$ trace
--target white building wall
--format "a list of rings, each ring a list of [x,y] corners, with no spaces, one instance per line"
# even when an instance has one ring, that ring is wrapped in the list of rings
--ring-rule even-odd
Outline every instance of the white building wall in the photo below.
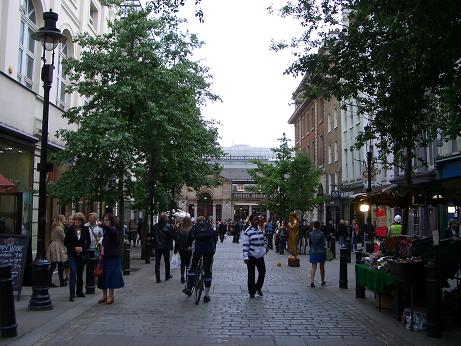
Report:
[[[43,87],[40,79],[42,47],[38,42],[35,43],[32,85],[31,89],[17,81],[19,67],[18,60],[21,16],[20,7],[24,0],[1,0],[0,6],[0,124],[25,134],[39,138],[41,127],[43,108]],[[68,56],[80,57],[80,48],[72,42],[77,33],[88,32],[92,35],[100,34],[108,31],[107,19],[115,19],[115,9],[102,6],[98,0],[31,0],[35,10],[36,24],[34,30],[38,30],[43,24],[43,11],[53,10],[59,16],[57,26],[68,38]],[[65,128],[72,128],[62,116],[63,112],[71,107],[83,104],[83,99],[76,94],[66,96],[65,108],[60,108],[57,101],[58,48],[56,48],[54,78],[50,94],[49,123],[49,142],[62,146],[63,144],[56,136],[56,131]],[[35,148],[33,183],[33,189],[38,191],[39,174],[36,168],[39,162],[40,146],[39,141]],[[35,249],[35,239],[37,223],[38,196],[33,197],[32,223],[33,247]],[[91,3],[97,10],[97,22],[94,26],[90,25],[89,17]]]

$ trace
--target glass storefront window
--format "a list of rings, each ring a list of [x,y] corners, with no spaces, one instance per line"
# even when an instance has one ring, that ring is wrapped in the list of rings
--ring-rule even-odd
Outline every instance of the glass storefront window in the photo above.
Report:
[[[33,153],[30,149],[4,141],[0,141],[0,233],[15,233],[30,234],[31,228],[32,206],[32,188],[33,166]]]

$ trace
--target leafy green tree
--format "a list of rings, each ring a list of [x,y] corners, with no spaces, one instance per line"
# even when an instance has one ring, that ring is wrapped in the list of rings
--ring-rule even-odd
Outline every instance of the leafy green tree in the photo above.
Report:
[[[301,151],[296,151],[294,158],[291,162],[287,184],[287,193],[290,205],[290,210],[300,210],[303,219],[306,211],[311,211],[320,204],[324,202],[323,198],[317,196],[318,189],[320,182],[321,171],[316,168],[305,152]]]
[[[460,106],[461,102],[461,71],[460,66],[461,46],[456,43],[461,35],[461,3],[456,0],[446,0],[441,7],[439,1],[425,0],[416,2],[396,0],[385,1],[375,0],[301,0],[287,3],[281,10],[281,16],[291,16],[300,20],[304,32],[290,43],[282,42],[274,45],[274,49],[293,48],[296,60],[286,71],[292,74],[306,74],[304,81],[304,97],[322,96],[328,98],[334,96],[346,103],[351,99],[357,100],[358,113],[369,119],[370,130],[357,136],[356,148],[362,147],[369,139],[376,138],[381,161],[388,164],[388,157],[392,154],[394,165],[403,168],[406,185],[411,185],[413,169],[425,159],[418,155],[418,148],[427,146],[439,135],[445,140],[452,139],[461,134]],[[408,208],[404,213],[404,233],[407,228]]]
[[[121,218],[124,198],[135,195],[139,206],[155,208],[151,204],[153,200],[157,201],[156,211],[171,205],[173,196],[184,182],[194,186],[212,184],[219,168],[209,163],[209,159],[220,155],[216,127],[201,117],[199,106],[207,99],[218,100],[210,90],[208,69],[191,60],[191,52],[201,44],[195,35],[183,34],[178,28],[180,21],[172,16],[152,17],[152,8],[148,7],[144,10],[126,12],[123,17],[109,23],[110,33],[93,37],[83,33],[76,40],[82,48],[82,54],[79,60],[67,58],[66,65],[71,81],[70,91],[75,91],[87,98],[86,104],[71,109],[65,113],[70,123],[79,124],[76,131],[64,130],[59,133],[67,144],[66,149],[58,155],[57,160],[71,163],[71,168],[55,186],[54,190],[63,201],[78,199],[86,194],[93,199],[118,200]]]

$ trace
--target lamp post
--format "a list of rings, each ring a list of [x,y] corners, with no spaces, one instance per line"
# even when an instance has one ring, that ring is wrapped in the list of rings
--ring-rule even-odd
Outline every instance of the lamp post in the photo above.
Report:
[[[35,40],[42,43],[43,47],[43,56],[42,54],[43,66],[41,72],[41,79],[43,83],[44,90],[43,111],[41,139],[40,163],[38,167],[39,173],[39,195],[38,218],[37,249],[36,257],[33,264],[33,282],[32,286],[33,292],[29,302],[29,310],[48,310],[52,309],[51,299],[48,292],[48,277],[49,263],[46,258],[45,253],[46,206],[46,179],[48,162],[47,155],[49,103],[49,95],[52,83],[54,64],[54,49],[61,43],[66,41],[66,38],[56,26],[58,14],[51,11],[43,13],[44,26],[30,36]],[[52,52],[51,64],[47,63],[46,58],[46,51]]]
[[[366,193],[371,193],[372,191],[372,156],[373,154],[371,150],[371,145],[372,141],[370,136],[368,147],[366,158],[367,158],[367,183],[368,181]],[[370,209],[367,213],[367,230],[369,235],[373,238],[372,223],[371,207]],[[365,133],[369,135],[370,135],[371,128],[368,124],[366,127],[365,125]],[[374,239],[367,239],[372,241]],[[365,241],[362,242],[365,243]]]

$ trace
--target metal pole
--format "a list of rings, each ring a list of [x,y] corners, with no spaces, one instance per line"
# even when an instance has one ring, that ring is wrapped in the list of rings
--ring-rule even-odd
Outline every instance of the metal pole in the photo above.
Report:
[[[41,73],[41,78],[43,82],[44,93],[42,126],[40,158],[39,170],[40,174],[39,179],[39,194],[38,217],[37,252],[33,265],[33,283],[32,287],[33,293],[29,302],[29,310],[49,310],[53,308],[48,290],[48,277],[49,263],[46,258],[45,253],[46,208],[46,204],[47,194],[46,190],[47,162],[47,150],[49,107],[49,97],[53,76],[53,64],[44,64]]]
[[[340,249],[340,273],[339,284],[339,288],[346,289],[348,288],[347,270],[348,250],[344,245]]]

